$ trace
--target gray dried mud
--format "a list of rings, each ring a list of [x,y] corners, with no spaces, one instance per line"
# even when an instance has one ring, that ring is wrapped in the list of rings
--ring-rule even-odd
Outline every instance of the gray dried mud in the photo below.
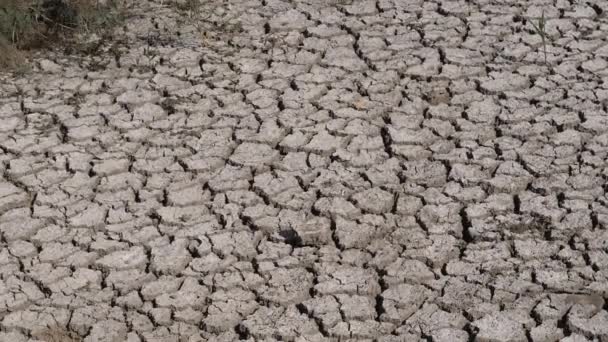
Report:
[[[371,341],[493,342],[608,341],[608,111],[608,1],[301,0],[235,0],[203,2],[198,14],[178,9],[173,2],[139,1],[125,27],[117,27],[117,41],[105,44],[96,57],[76,57],[49,54],[37,60],[34,74],[0,76],[0,341],[168,342],[223,341]],[[545,12],[548,38],[546,65],[540,39],[529,22]]]

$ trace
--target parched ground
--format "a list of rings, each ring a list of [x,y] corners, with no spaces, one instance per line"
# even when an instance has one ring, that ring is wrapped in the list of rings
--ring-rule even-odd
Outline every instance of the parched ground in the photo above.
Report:
[[[0,76],[0,341],[170,342],[175,341],[371,341],[493,342],[608,341],[608,106],[608,1],[297,0],[204,1],[196,13],[167,1],[140,1],[114,41],[101,44],[95,58],[47,54],[30,74]],[[531,27],[544,10],[548,37],[546,63],[541,40]]]

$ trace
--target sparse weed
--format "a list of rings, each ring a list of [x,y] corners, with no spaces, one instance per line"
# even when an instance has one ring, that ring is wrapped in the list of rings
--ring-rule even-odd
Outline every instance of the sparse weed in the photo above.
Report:
[[[8,41],[4,37],[0,37],[0,70],[6,69],[13,70],[17,69],[20,65],[23,58],[22,53],[17,49]]]
[[[547,64],[547,43],[548,37],[546,32],[546,28],[545,26],[546,22],[544,14],[544,11],[542,11],[541,16],[538,20],[538,22],[536,25],[531,19],[530,21],[536,33],[537,34],[541,37],[543,49],[544,57],[544,62],[546,66]]]
[[[0,69],[14,69],[21,66],[15,61],[22,61],[26,51],[32,49],[49,47],[53,42],[62,41],[66,38],[72,37],[74,33],[99,33],[104,32],[116,26],[126,15],[124,0],[108,0],[104,2],[97,0],[0,0],[0,57]]]
[[[201,6],[201,0],[172,0],[170,3],[174,5],[176,9],[184,13],[190,19],[191,19],[196,16],[197,12],[198,13]]]
[[[159,53],[157,49],[149,46],[145,46],[143,50],[143,56],[146,57],[147,61],[146,60],[145,65],[151,66],[152,65],[155,58],[159,56]]]
[[[63,328],[57,327],[53,327],[46,330],[35,334],[36,339],[49,342],[78,342],[83,340],[72,332],[70,332]]]
[[[18,44],[40,34],[37,28],[38,20],[36,13],[38,10],[36,4],[17,0],[0,0],[0,37],[6,42],[13,44]]]

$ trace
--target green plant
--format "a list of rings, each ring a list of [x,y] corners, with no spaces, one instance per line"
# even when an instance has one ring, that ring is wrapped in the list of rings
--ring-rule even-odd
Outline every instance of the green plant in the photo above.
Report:
[[[546,22],[544,14],[544,11],[542,11],[541,16],[538,20],[538,24],[534,24],[534,23],[531,19],[530,21],[536,33],[537,34],[541,37],[543,49],[545,66],[547,63],[547,41],[548,37],[546,33],[545,26]]]

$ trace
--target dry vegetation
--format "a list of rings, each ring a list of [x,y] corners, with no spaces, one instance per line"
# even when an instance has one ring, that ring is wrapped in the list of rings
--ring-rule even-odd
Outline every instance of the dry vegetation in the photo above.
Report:
[[[125,13],[124,0],[0,0],[0,69],[18,69],[24,66],[24,58],[30,50],[47,48],[58,42],[72,44],[76,43],[72,38],[78,33],[103,33],[123,20]]]
[[[73,333],[71,333],[64,329],[59,327],[52,327],[33,336],[38,340],[46,342],[78,342],[83,340]]]

